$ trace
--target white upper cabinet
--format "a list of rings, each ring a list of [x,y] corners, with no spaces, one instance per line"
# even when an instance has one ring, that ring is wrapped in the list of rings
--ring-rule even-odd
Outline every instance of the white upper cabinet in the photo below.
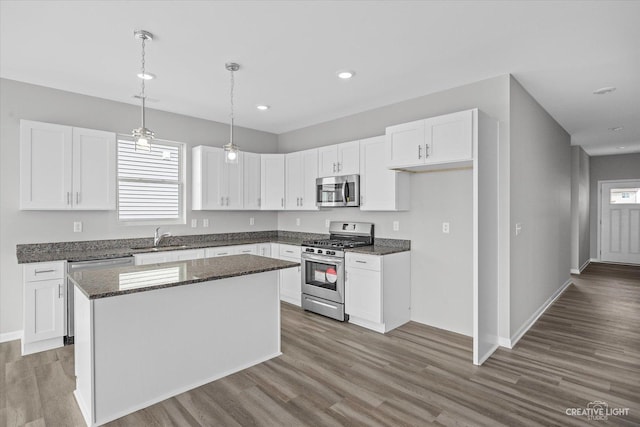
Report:
[[[360,141],[360,209],[372,211],[393,211],[408,210],[410,206],[410,176],[408,172],[399,172],[387,169],[387,152],[385,142],[385,136],[379,136]]]
[[[323,177],[343,175],[359,174],[359,141],[353,141],[344,143],[318,148],[318,176]]]
[[[318,149],[314,149],[285,154],[286,189],[285,206],[287,210],[318,210],[315,201],[315,182],[318,175]]]
[[[244,160],[244,210],[260,210],[261,188],[260,182],[261,176],[261,163],[260,154],[255,153],[243,152]]]
[[[192,210],[238,210],[243,208],[243,171],[244,153],[239,153],[238,163],[233,164],[224,162],[224,152],[222,148],[205,146],[193,147],[192,154]]]
[[[116,166],[115,162],[116,138],[114,133],[45,123],[21,120],[20,157],[20,208],[34,210],[63,210],[67,209],[102,210],[115,209]]]
[[[79,128],[73,128],[73,175],[72,179],[73,197],[72,203],[75,209],[98,210],[104,210],[115,209],[116,187],[116,169],[115,158],[116,142],[115,133]]]
[[[468,110],[385,128],[388,160],[387,165],[389,169],[425,170],[441,168],[449,165],[456,166],[471,164],[473,157],[473,143],[474,115],[478,110]]]
[[[285,154],[262,154],[261,159],[261,210],[280,210],[284,209],[285,199]]]

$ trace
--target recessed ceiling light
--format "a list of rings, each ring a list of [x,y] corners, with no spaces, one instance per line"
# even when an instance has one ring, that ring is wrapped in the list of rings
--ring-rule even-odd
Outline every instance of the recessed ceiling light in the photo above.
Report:
[[[616,127],[608,128],[609,131],[616,132],[620,131],[624,129],[622,126],[620,126]]]
[[[138,72],[137,77],[141,79],[148,80],[155,79],[156,77],[156,75],[152,73],[144,72],[146,73],[139,73]]]
[[[616,88],[614,87],[603,87],[593,91],[593,94],[597,95],[601,95],[605,94],[610,93],[616,90]]]
[[[270,106],[268,105],[258,104],[260,105],[256,105],[256,107],[258,110],[265,111],[270,109]]]
[[[354,71],[346,70],[341,70],[336,73],[338,78],[343,79],[345,80],[350,79],[355,75],[355,72]]]

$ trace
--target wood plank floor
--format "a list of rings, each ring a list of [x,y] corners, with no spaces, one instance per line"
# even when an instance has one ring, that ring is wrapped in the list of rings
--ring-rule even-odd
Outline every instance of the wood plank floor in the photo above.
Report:
[[[380,335],[352,325],[337,323],[283,303],[282,309],[282,356],[167,400],[110,423],[115,426],[394,426],[453,425],[457,426],[600,425],[640,425],[640,268],[591,264],[512,350],[500,349],[481,367],[472,366],[472,339],[412,322],[386,335]],[[68,347],[20,358],[19,341],[0,344],[0,426],[84,426],[73,396],[73,347]],[[590,401],[606,401],[610,408],[630,408],[627,416],[609,416],[608,421],[587,421],[586,417],[574,417],[564,414],[567,408],[585,408]]]

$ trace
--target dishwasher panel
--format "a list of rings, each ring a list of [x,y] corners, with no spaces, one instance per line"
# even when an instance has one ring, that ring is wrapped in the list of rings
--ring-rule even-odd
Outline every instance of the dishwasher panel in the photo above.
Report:
[[[99,269],[132,266],[134,265],[134,256],[127,257],[98,260],[71,262],[67,262],[67,275],[77,272]],[[74,285],[71,280],[67,277],[66,303],[67,307],[66,315],[66,329],[67,333],[64,339],[65,345],[74,344]]]

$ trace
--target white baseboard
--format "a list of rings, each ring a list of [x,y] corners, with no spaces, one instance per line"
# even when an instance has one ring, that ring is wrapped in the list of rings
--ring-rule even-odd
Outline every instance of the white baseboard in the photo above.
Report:
[[[533,314],[519,329],[510,339],[508,348],[513,348],[516,344],[526,333],[535,323],[542,314],[553,304],[572,282],[569,278],[563,285],[550,296],[548,300],[543,303]]]
[[[511,342],[509,338],[502,337],[498,337],[498,344],[499,346],[511,349]]]
[[[588,259],[577,269],[571,268],[570,272],[572,273],[570,274],[581,274],[584,269],[592,262],[592,259]]]
[[[18,331],[9,332],[5,333],[0,333],[0,343],[9,342],[7,341],[21,340],[23,336],[23,332],[22,330],[18,330]]]
[[[592,262],[600,262],[600,259],[598,258],[592,258],[588,261],[591,263]]]

